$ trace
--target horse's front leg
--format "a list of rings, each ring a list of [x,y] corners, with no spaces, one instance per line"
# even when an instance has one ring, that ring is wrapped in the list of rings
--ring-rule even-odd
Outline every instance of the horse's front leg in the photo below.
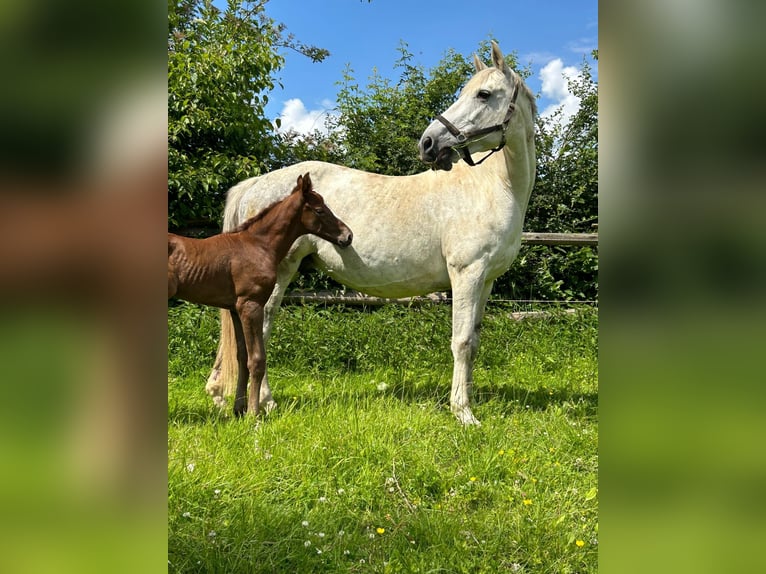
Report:
[[[452,330],[452,339],[451,348],[454,360],[450,405],[451,410],[461,423],[476,425],[480,424],[471,411],[470,402],[473,380],[473,366],[479,347],[480,329],[486,302],[492,287],[492,281],[485,281],[482,269],[471,273],[471,267],[460,269],[450,267],[450,274],[453,295]]]
[[[275,319],[280,307],[285,291],[297,272],[301,261],[306,256],[303,251],[295,251],[289,254],[278,266],[276,284],[269,299],[264,308],[263,331],[263,340],[264,348],[268,345]],[[277,406],[272,396],[268,379],[268,369],[266,369],[260,388],[260,403],[267,414]]]
[[[237,310],[241,319],[247,351],[247,364],[250,377],[250,384],[247,409],[251,415],[258,416],[260,408],[260,394],[261,386],[266,370],[266,357],[263,339],[263,305],[251,300],[244,300],[237,303]]]
[[[249,376],[248,359],[248,351],[242,323],[237,309],[229,311],[233,326],[236,344],[237,358],[238,368],[236,392],[233,411],[235,416],[241,416],[245,414],[247,410],[247,402],[246,395]]]

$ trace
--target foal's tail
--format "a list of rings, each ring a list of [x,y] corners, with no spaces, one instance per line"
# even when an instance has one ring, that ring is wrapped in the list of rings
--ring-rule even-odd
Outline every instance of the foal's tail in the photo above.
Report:
[[[218,349],[213,368],[209,376],[206,386],[206,390],[212,397],[214,402],[220,406],[224,406],[225,402],[224,397],[233,395],[237,380],[238,368],[236,353],[236,342],[232,322],[229,311],[222,310],[220,316],[221,330]],[[223,215],[223,231],[227,232],[237,227],[240,223],[238,214],[239,206],[242,197],[253,181],[245,180],[232,187],[228,192]]]

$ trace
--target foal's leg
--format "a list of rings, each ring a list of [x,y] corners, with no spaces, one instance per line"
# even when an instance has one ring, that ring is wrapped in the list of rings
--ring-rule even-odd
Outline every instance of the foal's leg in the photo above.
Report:
[[[238,369],[236,394],[234,404],[234,412],[235,416],[241,416],[245,414],[247,410],[247,404],[246,395],[249,376],[248,359],[248,351],[242,323],[239,315],[236,310],[230,310],[229,312],[233,325],[235,335]]]
[[[301,260],[305,257],[305,253],[292,252],[278,266],[276,283],[271,295],[264,309],[263,330],[263,343],[266,347],[272,331],[275,318],[279,310],[286,289],[298,270]],[[266,412],[273,410],[277,405],[272,396],[268,380],[268,369],[266,369],[260,388],[260,403]]]
[[[480,424],[471,411],[470,400],[473,381],[472,375],[474,362],[479,346],[480,329],[486,302],[492,287],[492,281],[485,281],[484,270],[476,266],[459,269],[449,266],[453,294],[452,331],[452,350],[454,361],[450,406],[452,412],[464,424]]]
[[[251,415],[258,416],[260,408],[260,390],[266,369],[266,358],[263,340],[263,307],[255,301],[247,300],[240,300],[237,304],[237,310],[241,319],[245,342],[247,347],[247,364],[250,376],[250,385],[247,409]]]

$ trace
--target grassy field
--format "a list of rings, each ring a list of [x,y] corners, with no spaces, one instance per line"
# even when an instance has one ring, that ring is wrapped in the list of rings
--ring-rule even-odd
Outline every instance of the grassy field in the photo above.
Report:
[[[236,420],[214,407],[203,389],[216,349],[218,315],[215,310],[184,304],[169,308],[168,539],[170,572],[332,572],[581,573],[597,571],[598,520],[597,515],[598,422],[597,389],[597,314],[587,307],[575,316],[560,315],[518,322],[509,319],[510,306],[489,305],[474,375],[474,414],[483,422],[481,427],[463,428],[448,410],[452,360],[449,347],[450,311],[447,305],[416,308],[386,307],[371,311],[340,307],[298,306],[281,310],[267,356],[277,409],[260,422]]]

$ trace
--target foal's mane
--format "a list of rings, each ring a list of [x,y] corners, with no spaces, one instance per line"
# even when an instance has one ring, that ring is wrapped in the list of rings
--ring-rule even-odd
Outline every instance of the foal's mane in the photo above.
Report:
[[[235,233],[243,231],[251,226],[258,221],[262,219],[272,210],[279,204],[283,201],[287,199],[292,193],[291,194],[281,199],[274,202],[268,206],[263,209],[255,215],[245,221],[237,226],[233,229],[226,233]]]
[[[266,214],[270,212],[281,200],[278,200],[260,211],[259,213],[240,224],[233,229],[230,230],[226,233],[235,233],[243,231],[258,221],[264,218]]]

